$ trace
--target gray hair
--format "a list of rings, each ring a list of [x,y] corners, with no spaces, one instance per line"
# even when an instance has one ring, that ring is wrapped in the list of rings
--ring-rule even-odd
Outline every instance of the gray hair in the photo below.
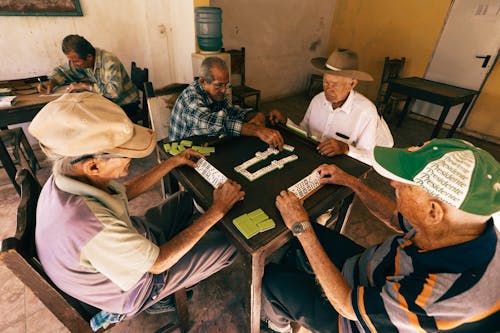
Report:
[[[67,176],[72,176],[74,173],[74,166],[70,163],[76,158],[74,157],[70,157],[48,152],[46,152],[47,158],[52,161],[52,172],[55,174],[59,174]]]
[[[210,70],[214,67],[217,67],[222,70],[228,71],[228,68],[226,63],[223,59],[216,57],[208,57],[203,60],[203,61],[200,68],[200,77],[204,79],[207,83],[210,83],[214,81],[214,77]]]

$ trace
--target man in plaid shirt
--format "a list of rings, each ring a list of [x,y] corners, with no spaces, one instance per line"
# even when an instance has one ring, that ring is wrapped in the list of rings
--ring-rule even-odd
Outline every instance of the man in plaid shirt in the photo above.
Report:
[[[135,121],[139,99],[138,90],[131,80],[120,60],[113,54],[109,52],[98,48],[94,48],[86,39],[78,35],[68,35],[63,40],[62,45],[62,49],[68,60],[66,65],[56,67],[50,77],[46,88],[41,83],[38,87],[39,92],[49,94],[53,91],[54,87],[66,84],[70,84],[66,92],[73,92],[88,91],[97,93],[119,105],[133,121]]]
[[[226,98],[226,89],[231,87],[227,65],[222,59],[215,57],[209,57],[202,61],[200,78],[185,89],[178,98],[174,106],[170,121],[169,140],[177,140],[197,135],[218,136],[237,136],[242,135],[255,136],[273,147],[282,148],[284,141],[279,132],[265,127],[265,117],[262,113],[232,105]]]

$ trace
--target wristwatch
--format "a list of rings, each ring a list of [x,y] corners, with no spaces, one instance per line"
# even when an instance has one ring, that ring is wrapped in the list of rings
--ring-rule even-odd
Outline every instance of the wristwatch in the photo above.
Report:
[[[291,229],[293,235],[296,236],[300,235],[301,234],[307,229],[311,227],[311,223],[308,221],[301,221],[303,222],[298,222],[293,225]]]

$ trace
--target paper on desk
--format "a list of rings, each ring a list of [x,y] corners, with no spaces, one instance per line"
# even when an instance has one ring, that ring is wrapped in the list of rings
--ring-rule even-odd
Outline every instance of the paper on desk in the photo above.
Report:
[[[60,96],[66,93],[66,90],[68,86],[60,86],[56,88],[49,94],[39,94],[39,97],[59,96]]]

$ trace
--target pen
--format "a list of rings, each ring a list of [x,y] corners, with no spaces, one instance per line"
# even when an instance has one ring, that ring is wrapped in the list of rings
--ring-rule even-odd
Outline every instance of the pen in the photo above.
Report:
[[[38,77],[38,80],[40,84],[41,88],[45,89],[46,88],[42,81],[40,77]]]
[[[349,136],[346,135],[339,132],[334,133],[339,137],[344,139],[349,140]]]

